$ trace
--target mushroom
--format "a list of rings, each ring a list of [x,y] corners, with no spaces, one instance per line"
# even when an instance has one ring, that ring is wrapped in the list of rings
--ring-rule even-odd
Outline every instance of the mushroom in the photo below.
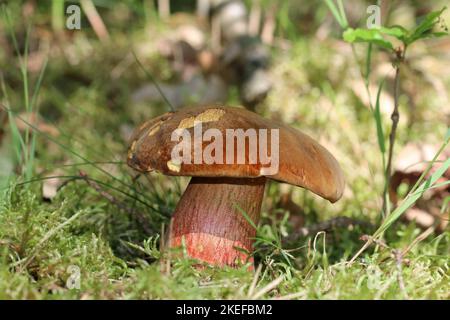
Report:
[[[337,161],[327,150],[309,136],[283,124],[264,118],[250,111],[240,108],[217,106],[202,106],[182,109],[176,112],[170,112],[148,121],[139,127],[133,135],[128,153],[128,165],[134,169],[144,173],[156,171],[173,176],[188,176],[192,177],[174,212],[169,238],[169,247],[185,246],[188,256],[214,265],[225,266],[235,266],[252,260],[253,243],[256,232],[254,226],[258,224],[262,200],[267,179],[271,179],[305,188],[333,203],[341,198],[344,187],[344,177]],[[268,146],[267,155],[278,161],[278,170],[269,169],[267,160],[264,163],[261,152],[264,140]],[[191,144],[179,135],[174,140],[174,132],[188,132],[191,137],[197,135],[201,128],[202,139],[200,143]],[[251,130],[261,134],[256,136],[259,154],[256,161],[251,155]],[[176,148],[186,147],[186,161],[174,160],[173,155]],[[240,133],[247,133],[241,141],[229,132],[237,133],[240,128]],[[208,153],[217,161],[205,161]],[[267,133],[266,140],[261,133]]]

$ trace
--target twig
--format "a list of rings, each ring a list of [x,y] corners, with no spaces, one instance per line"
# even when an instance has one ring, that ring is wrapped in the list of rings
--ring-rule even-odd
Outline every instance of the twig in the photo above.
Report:
[[[402,49],[400,48],[396,50],[395,74],[394,87],[394,109],[391,115],[392,125],[391,131],[389,137],[389,145],[388,158],[385,175],[386,175],[386,182],[383,194],[383,204],[382,209],[384,214],[387,214],[388,208],[388,202],[387,198],[388,190],[390,184],[392,171],[392,163],[394,148],[396,137],[396,133],[400,117],[399,110],[399,101],[400,79],[400,65],[403,61],[405,56],[406,46]]]
[[[436,227],[435,226],[431,226],[422,233],[411,242],[402,252],[402,256],[404,256],[418,243],[422,241],[432,234]]]
[[[255,300],[259,298],[265,294],[269,292],[278,286],[284,279],[284,275],[282,275],[271,282],[267,285],[261,289],[249,299]]]
[[[167,276],[169,276],[171,272],[171,263],[172,255],[171,257],[172,249],[170,240],[172,232],[173,220],[173,216],[168,223],[167,230],[164,222],[161,226],[160,237],[160,269],[161,273],[163,273]]]
[[[285,300],[302,299],[306,299],[307,295],[307,293],[305,292],[296,292],[298,293],[293,293],[278,297],[272,298],[269,300]]]
[[[374,243],[383,248],[388,249],[389,249],[389,246],[382,240],[377,239],[372,237],[373,236],[367,235],[362,235],[360,238],[360,240],[368,242],[369,241],[373,242]]]
[[[252,282],[249,288],[249,290],[247,296],[247,297],[251,298],[249,297],[253,296],[254,292],[256,288],[257,283],[259,279],[259,276],[261,272],[262,268],[262,264],[259,264],[254,275]]]
[[[371,236],[364,237],[363,235],[360,239],[367,242],[361,247],[361,248],[350,260],[347,264],[347,266],[351,266],[354,262],[369,246],[377,241],[378,240]]]
[[[164,222],[161,226],[160,248],[161,257],[160,262],[160,268],[161,272],[167,274],[165,275],[170,275],[170,251],[169,253],[170,248],[168,242],[168,233],[166,234],[165,226]],[[169,225],[169,233],[170,231],[170,223]]]

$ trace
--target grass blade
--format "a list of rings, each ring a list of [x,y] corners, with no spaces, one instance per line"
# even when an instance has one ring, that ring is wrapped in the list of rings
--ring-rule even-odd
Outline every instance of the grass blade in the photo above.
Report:
[[[257,229],[257,227],[255,223],[253,221],[243,209],[236,203],[234,205],[244,217],[254,229]]]
[[[348,22],[345,11],[342,0],[339,0],[337,1],[339,10],[340,16],[342,20],[343,25],[342,26],[344,29],[348,27]]]
[[[343,29],[347,28],[346,27],[346,25],[344,21],[341,17],[339,12],[335,4],[332,0],[325,0],[325,2],[328,7],[336,20]]]
[[[148,72],[137,57],[136,53],[132,49],[132,53],[136,61],[145,74],[155,86],[157,89],[159,93],[163,98],[165,102],[168,106],[170,110],[170,111],[174,111],[174,107],[173,106],[167,98],[165,94],[163,92],[159,85],[152,75]]]
[[[409,194],[399,207],[396,208],[386,219],[380,227],[374,234],[374,237],[377,237],[389,228],[404,212],[408,209],[422,196],[424,192],[431,188],[434,184],[446,171],[450,166],[450,157],[444,163],[431,177],[421,184],[417,191]]]
[[[377,92],[375,108],[374,113],[374,118],[376,123],[377,137],[379,148],[383,155],[383,158],[386,151],[384,133],[382,123],[380,108],[380,97],[382,89],[384,84],[384,79],[380,84]]]

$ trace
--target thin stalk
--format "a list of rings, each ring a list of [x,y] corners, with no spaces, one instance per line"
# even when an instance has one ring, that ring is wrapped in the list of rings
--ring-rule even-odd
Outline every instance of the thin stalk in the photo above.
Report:
[[[132,50],[132,53],[138,65],[143,71],[145,74],[155,86],[167,105],[169,107],[170,111],[174,111],[174,107],[173,106],[170,102],[166,96],[163,92],[159,85],[152,75],[147,71],[138,58],[134,50]]]
[[[400,117],[399,108],[399,102],[400,80],[400,65],[404,58],[406,49],[406,45],[401,51],[397,52],[397,59],[395,67],[394,92],[394,109],[391,115],[392,124],[391,131],[389,137],[389,144],[388,157],[385,174],[386,176],[386,182],[383,194],[383,204],[382,209],[385,214],[390,211],[390,202],[388,193],[388,189],[390,184],[392,171],[392,162],[397,129]]]
[[[21,70],[23,82],[23,91],[25,108],[28,115],[31,115],[31,107],[29,99],[29,87],[27,66],[28,64],[29,39],[30,29],[30,25],[28,25],[27,30],[25,42],[25,46],[23,60],[21,64]],[[28,126],[25,129],[25,145],[26,147],[24,151],[24,159],[25,163],[24,164],[26,168],[26,177],[29,178],[31,177],[32,173],[31,155],[30,155],[32,151],[29,145],[29,136],[30,132]]]
[[[364,80],[364,83],[369,102],[369,106],[372,112],[373,112],[374,108],[372,102],[368,79],[370,74],[369,73],[365,75],[364,75],[361,67],[358,58],[354,44],[351,44],[352,52],[354,58],[357,65],[358,65],[358,69],[360,73],[361,78]],[[367,66],[370,65],[370,62],[366,62],[366,67],[369,72],[370,70],[371,69]],[[370,48],[370,53],[368,52],[367,56],[369,57],[370,56],[371,58],[371,50]]]

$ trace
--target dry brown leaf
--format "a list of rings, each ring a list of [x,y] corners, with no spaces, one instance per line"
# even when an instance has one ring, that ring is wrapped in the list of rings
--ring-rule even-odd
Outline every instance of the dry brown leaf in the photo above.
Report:
[[[428,144],[408,143],[399,153],[394,164],[394,172],[391,179],[390,192],[390,197],[393,203],[397,204],[398,200],[398,196],[397,192],[400,185],[405,183],[410,190],[415,184],[426,169],[438,151],[440,146]],[[433,188],[425,192],[422,198],[413,207],[406,211],[404,218],[407,221],[415,221],[417,225],[423,228],[427,228],[435,224],[438,231],[443,231],[449,222],[446,220],[445,213],[441,214],[440,209],[443,204],[443,200],[450,195],[450,186],[444,185],[442,186]],[[441,162],[446,160],[450,155],[450,150],[447,149],[442,152],[426,177],[427,178],[441,166]],[[436,184],[442,183],[450,179],[450,169],[444,173],[443,177],[437,180]]]
[[[415,221],[417,225],[418,225],[423,228],[427,228],[433,225],[435,220],[435,218],[428,212],[422,209],[416,207],[412,207],[414,208],[411,208],[406,211],[404,216],[407,221]]]

